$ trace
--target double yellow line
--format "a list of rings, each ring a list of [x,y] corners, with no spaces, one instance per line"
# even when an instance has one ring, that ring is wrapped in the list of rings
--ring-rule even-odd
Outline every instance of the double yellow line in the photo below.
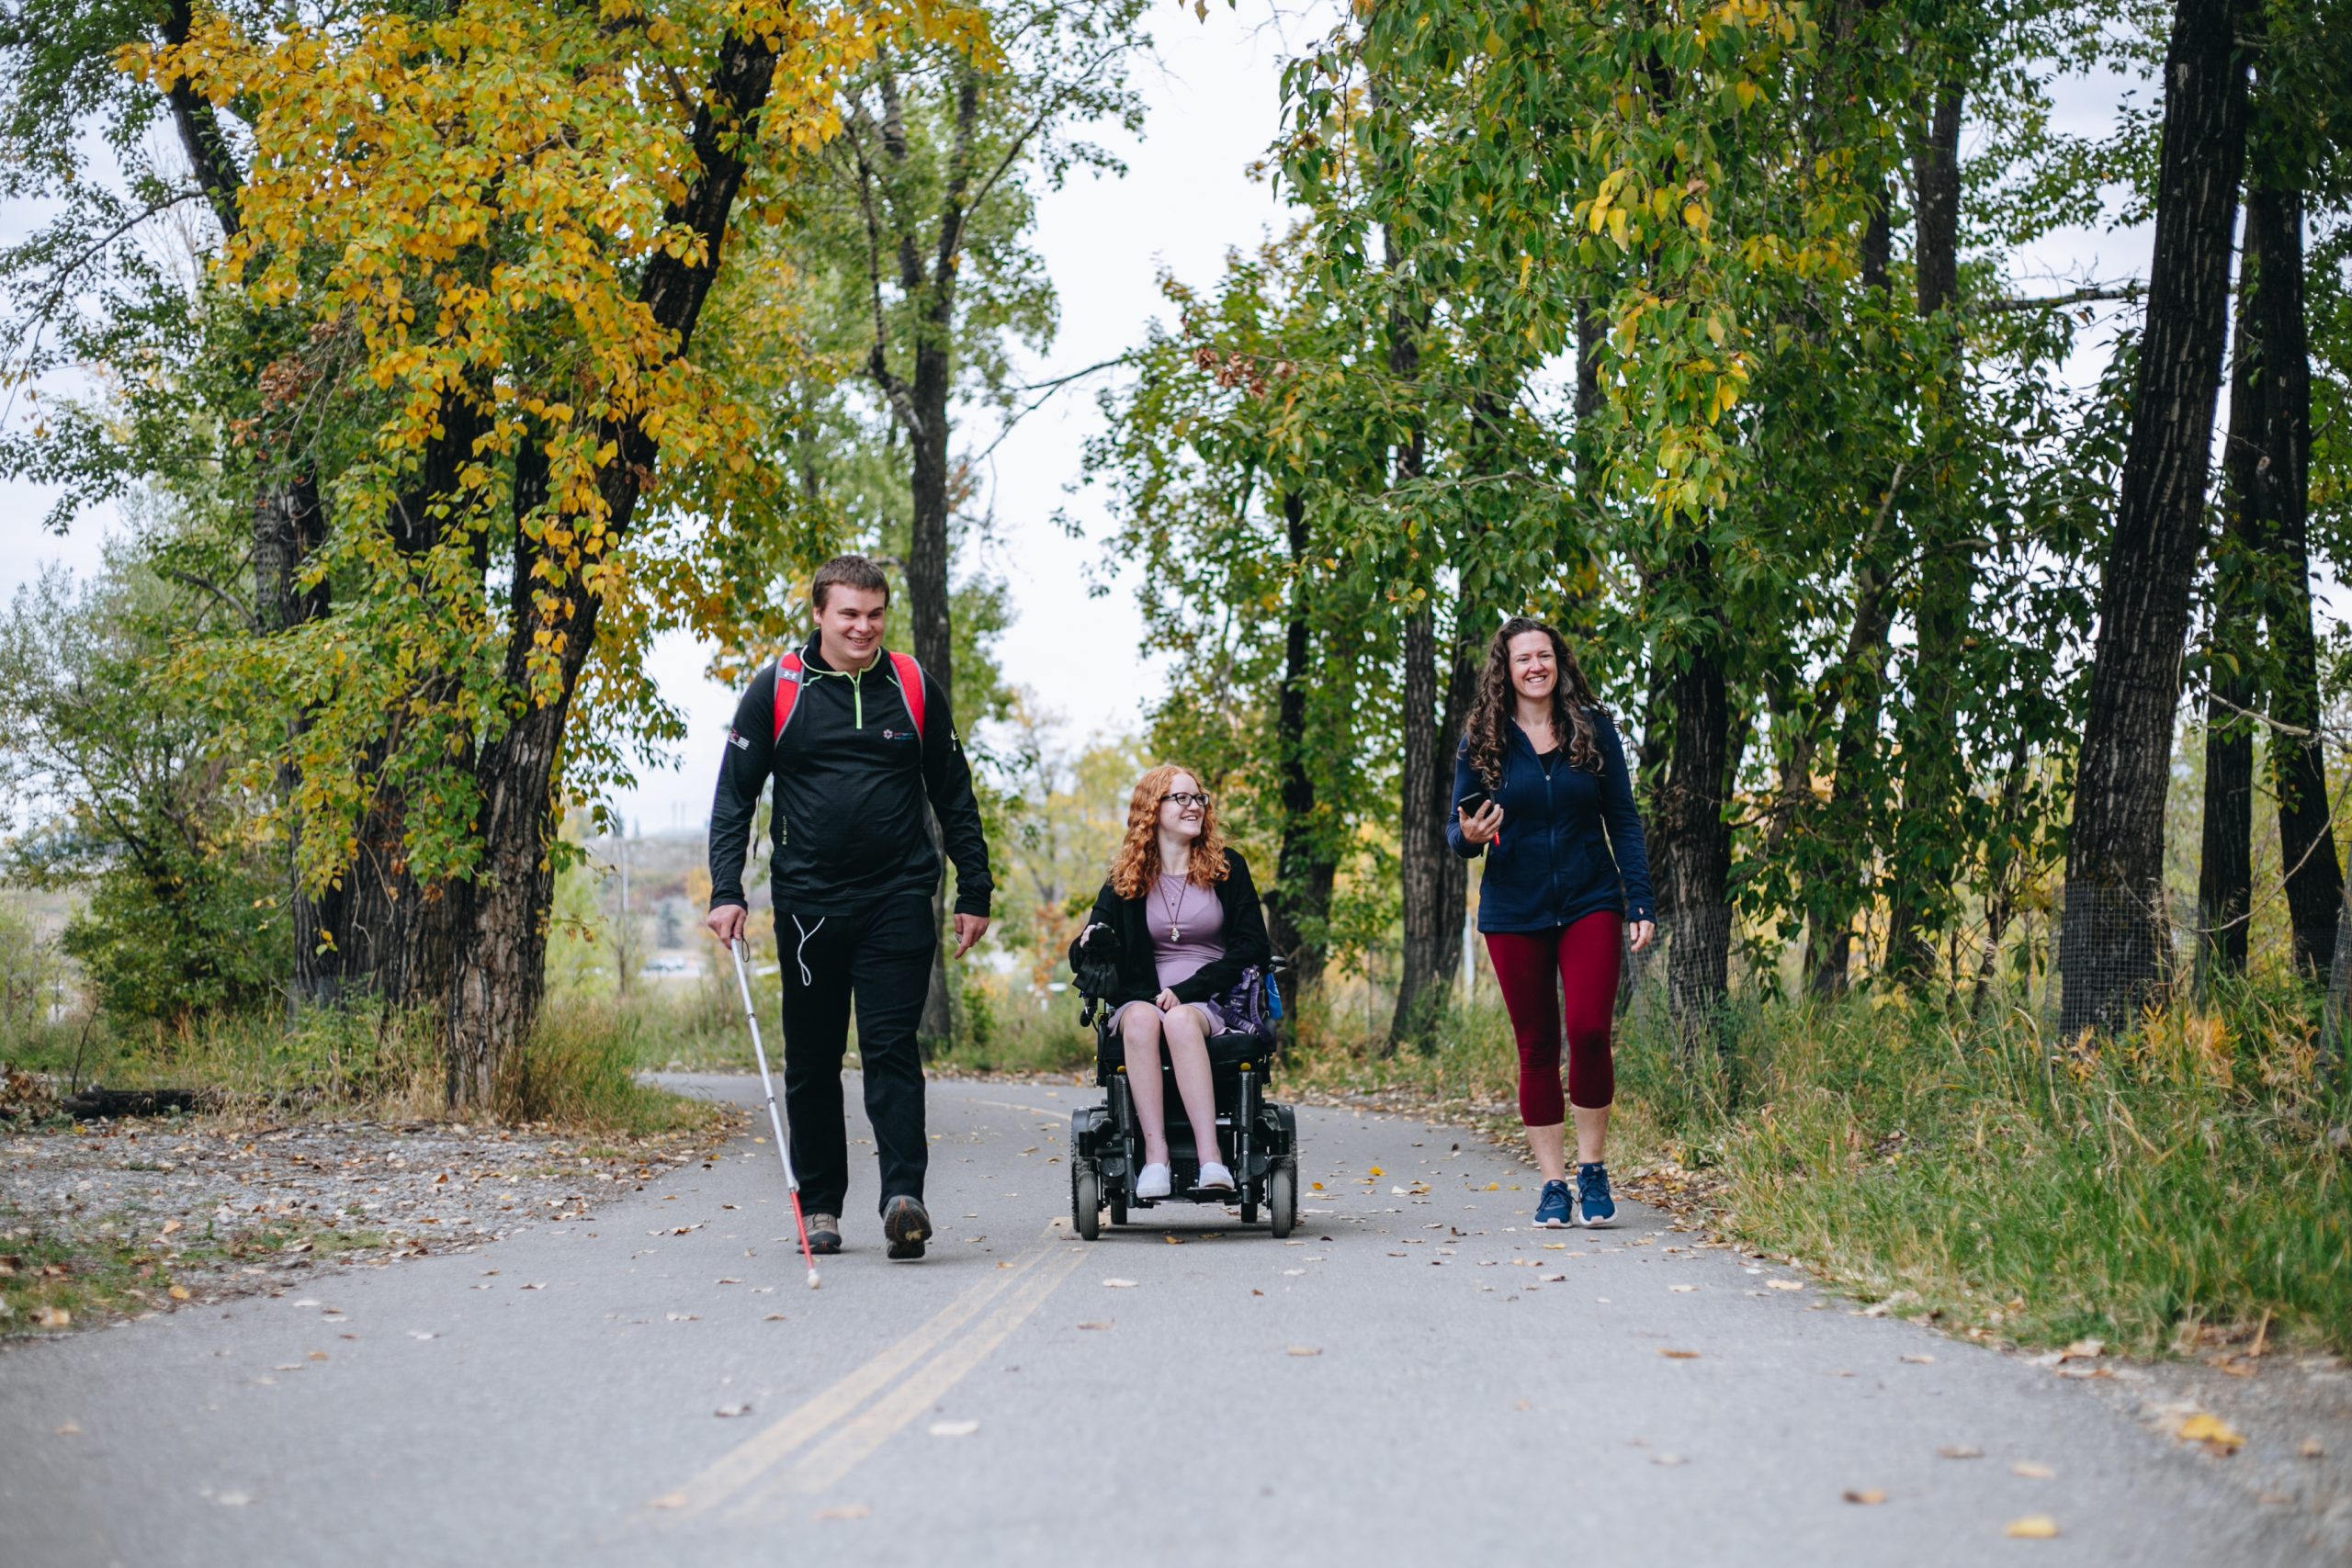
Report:
[[[1085,1255],[1049,1224],[1042,1242],[965,1292],[922,1325],[714,1462],[683,1487],[651,1500],[651,1506],[691,1516],[724,1509],[730,1519],[756,1516],[791,1496],[829,1489],[958,1383],[1033,1314]],[[977,1317],[978,1326],[956,1337]]]

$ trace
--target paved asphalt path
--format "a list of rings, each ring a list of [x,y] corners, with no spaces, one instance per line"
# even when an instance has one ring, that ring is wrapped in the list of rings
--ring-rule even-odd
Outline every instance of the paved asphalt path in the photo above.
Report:
[[[1024,1562],[1374,1564],[1561,1560],[1597,1564],[2267,1563],[2312,1560],[2210,1467],[2048,1371],[1892,1320],[1860,1318],[1784,1269],[1693,1243],[1659,1214],[1628,1204],[1610,1232],[1534,1232],[1526,1169],[1469,1134],[1396,1117],[1302,1113],[1303,1218],[1288,1245],[1210,1208],[1161,1209],[1165,1221],[1078,1243],[1067,1227],[1066,1117],[1091,1089],[942,1082],[932,1087],[932,1208],[942,1235],[919,1265],[884,1261],[868,1166],[856,1169],[846,1250],[806,1290],[770,1145],[749,1140],[595,1212],[469,1253],[325,1273],[289,1292],[22,1348],[0,1357],[0,1562],[12,1568],[107,1564],[540,1564]],[[755,1103],[757,1079],[696,1078],[697,1092]],[[2059,1524],[2056,1540],[2006,1540],[2007,1523],[2034,1514]]]

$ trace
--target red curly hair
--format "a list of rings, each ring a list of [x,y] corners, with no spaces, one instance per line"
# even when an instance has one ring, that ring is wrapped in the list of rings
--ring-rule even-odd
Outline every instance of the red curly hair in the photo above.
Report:
[[[1197,771],[1177,764],[1164,762],[1147,771],[1137,782],[1131,795],[1125,835],[1110,873],[1111,886],[1123,898],[1136,898],[1155,884],[1161,872],[1157,824],[1159,806],[1177,776],[1189,776],[1204,795]],[[1226,879],[1229,874],[1225,845],[1213,798],[1203,809],[1203,829],[1189,853],[1186,881],[1204,889]]]

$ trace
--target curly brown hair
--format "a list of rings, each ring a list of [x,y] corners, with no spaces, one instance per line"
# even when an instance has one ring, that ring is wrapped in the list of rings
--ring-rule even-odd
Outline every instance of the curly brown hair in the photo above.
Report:
[[[1157,824],[1159,807],[1174,778],[1189,775],[1204,795],[1198,772],[1176,763],[1163,763],[1148,770],[1136,783],[1129,803],[1125,836],[1110,871],[1111,886],[1123,898],[1136,898],[1155,884],[1161,872]],[[1226,879],[1229,874],[1225,844],[1213,799],[1203,808],[1203,829],[1189,853],[1186,881],[1204,889]]]
[[[1570,765],[1598,773],[1603,766],[1595,735],[1594,716],[1600,707],[1582,670],[1561,635],[1549,625],[1521,615],[1505,621],[1492,637],[1464,732],[1464,750],[1473,770],[1490,791],[1499,787],[1510,724],[1513,722],[1516,698],[1510,673],[1510,642],[1522,635],[1539,631],[1550,639],[1558,672],[1552,696],[1553,734],[1556,739],[1565,738]]]

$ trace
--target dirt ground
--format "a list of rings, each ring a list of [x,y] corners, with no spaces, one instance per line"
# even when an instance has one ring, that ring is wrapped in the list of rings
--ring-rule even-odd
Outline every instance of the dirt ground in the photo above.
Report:
[[[272,1125],[199,1117],[13,1130],[0,1124],[0,1282],[27,1286],[28,1274],[45,1271],[58,1285],[83,1284],[72,1296],[83,1321],[57,1320],[58,1305],[0,1315],[0,1336],[70,1329],[91,1322],[282,1287],[323,1266],[381,1265],[397,1257],[469,1250],[533,1226],[591,1223],[602,1201],[707,1157],[736,1124],[722,1117],[695,1131],[620,1142],[557,1134],[543,1129],[357,1121]]]

